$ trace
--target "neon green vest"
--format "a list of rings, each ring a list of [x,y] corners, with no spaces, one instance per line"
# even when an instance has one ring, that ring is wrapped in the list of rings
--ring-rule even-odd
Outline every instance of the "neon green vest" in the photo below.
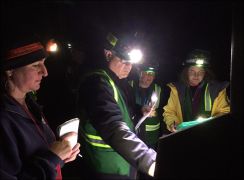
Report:
[[[143,139],[147,145],[151,146],[156,144],[159,138],[160,134],[160,120],[158,116],[158,115],[154,117],[148,117],[143,123],[144,126],[145,124],[145,138],[143,138]],[[154,82],[154,87],[153,91],[155,92],[158,98],[158,100],[155,106],[155,109],[157,109],[159,105],[160,101],[161,89],[162,88],[155,83]],[[137,104],[143,105],[141,101],[141,96],[140,98],[138,94],[136,94],[136,100]],[[134,81],[131,81],[129,82],[132,87],[133,88],[134,88],[136,92],[134,93],[137,93],[136,88],[139,88],[135,86],[134,85]]]
[[[129,175],[130,167],[129,163],[112,148],[107,144],[102,139],[99,134],[89,122],[88,118],[82,125],[82,130],[84,146],[86,153],[85,155],[88,159],[88,161],[93,169],[99,173],[113,174],[122,175]],[[92,75],[98,75],[102,77],[108,84],[113,90],[114,94],[114,98],[118,104],[123,116],[123,119],[131,130],[133,129],[133,124],[129,116],[129,114],[127,108],[119,90],[116,86],[114,82],[104,70],[100,70],[89,74]]]

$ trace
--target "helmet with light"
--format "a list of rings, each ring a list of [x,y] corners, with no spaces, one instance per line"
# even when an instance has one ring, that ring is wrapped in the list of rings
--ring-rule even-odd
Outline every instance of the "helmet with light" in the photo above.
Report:
[[[130,63],[134,64],[140,62],[142,59],[143,55],[140,49],[137,47],[133,45],[133,37],[131,37],[131,39],[122,38],[120,39],[116,38],[113,34],[109,33],[106,38],[106,39],[109,43],[111,48],[109,48],[114,55],[122,59],[122,61],[126,63]]]
[[[210,53],[208,51],[197,49],[196,49],[189,53],[189,54],[185,61],[183,62],[183,66],[190,66],[205,67],[209,67],[210,63],[209,64],[210,58]]]

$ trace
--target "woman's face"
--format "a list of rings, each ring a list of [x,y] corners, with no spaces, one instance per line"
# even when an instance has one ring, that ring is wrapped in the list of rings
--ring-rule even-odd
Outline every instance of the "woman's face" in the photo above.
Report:
[[[192,66],[190,68],[189,66],[188,73],[188,81],[190,86],[196,86],[200,84],[198,83],[201,83],[204,78],[205,74],[205,70],[202,67]]]
[[[47,70],[44,63],[45,59],[42,59],[42,60],[34,62],[34,63],[28,65],[12,70],[11,75],[10,81],[13,86],[14,90],[16,87],[20,92],[25,93],[27,93],[31,91],[35,91],[39,89],[42,78],[47,76],[48,75]]]

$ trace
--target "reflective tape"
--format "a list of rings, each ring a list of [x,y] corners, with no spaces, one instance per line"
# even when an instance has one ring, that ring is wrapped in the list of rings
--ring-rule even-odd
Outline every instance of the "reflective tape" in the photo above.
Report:
[[[146,125],[146,131],[154,131],[159,129],[160,127],[160,123],[159,123],[155,125]]]
[[[211,99],[209,91],[208,85],[207,83],[205,90],[204,101],[205,107],[205,111],[211,111],[212,105]]]
[[[110,146],[104,142],[100,136],[97,136],[89,134],[86,133],[85,136],[86,141],[89,143],[94,146],[106,148],[111,148],[111,146]]]

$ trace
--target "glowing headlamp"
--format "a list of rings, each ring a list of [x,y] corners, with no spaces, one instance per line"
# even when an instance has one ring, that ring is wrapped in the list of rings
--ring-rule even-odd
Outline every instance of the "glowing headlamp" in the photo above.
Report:
[[[202,59],[196,59],[196,62],[195,62],[197,66],[202,66],[204,64],[204,60]]]
[[[124,63],[132,63],[132,64],[140,62],[142,59],[143,55],[140,49],[135,48],[131,49],[133,46],[131,42],[130,43],[125,40],[124,38],[120,39],[120,40],[113,35],[114,34],[109,33],[106,38],[109,43],[109,45],[108,49],[111,49],[114,54],[120,58],[121,58]]]
[[[148,75],[152,75],[153,77],[156,73],[155,74],[156,70],[154,67],[145,67],[142,71],[146,73]]]
[[[143,56],[143,55],[141,51],[142,50],[137,49],[133,49],[128,53],[129,59],[130,57],[129,62],[132,63],[137,63],[141,61]]]
[[[203,65],[204,64],[204,60],[202,59],[197,59],[196,62],[197,65]]]
[[[208,65],[208,64],[207,60],[200,58],[196,58],[198,59],[188,59],[186,62],[186,64],[193,65],[200,67]],[[185,64],[184,62],[183,65]]]
[[[196,50],[191,51],[188,55],[186,59],[183,63],[184,67],[185,65],[188,66],[193,66],[204,67],[208,67],[211,65],[209,64],[210,58],[210,52],[204,50],[198,49],[194,49]]]

